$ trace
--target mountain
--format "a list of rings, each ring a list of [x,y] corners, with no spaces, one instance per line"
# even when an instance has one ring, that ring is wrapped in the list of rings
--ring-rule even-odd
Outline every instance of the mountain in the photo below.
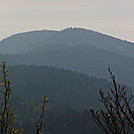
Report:
[[[49,101],[51,102],[66,104],[76,108],[82,109],[94,107],[95,108],[99,106],[98,101],[99,96],[98,91],[101,87],[106,93],[110,87],[112,87],[111,83],[104,79],[109,77],[107,72],[107,68],[110,67],[116,76],[117,81],[128,84],[134,86],[133,80],[134,78],[134,70],[133,72],[134,62],[133,47],[134,43],[128,42],[99,33],[89,30],[78,28],[71,28],[60,31],[52,31],[46,30],[29,32],[25,33],[17,34],[5,39],[0,42],[0,62],[3,60],[7,60],[9,64],[14,66],[8,66],[9,72],[9,77],[13,82],[13,96],[18,96],[18,101],[21,97],[26,101],[19,103],[22,105],[15,106],[16,109],[21,108],[20,113],[25,114],[20,118],[27,118],[29,113],[33,119],[35,119],[34,108],[33,112],[30,108],[29,102],[27,104],[27,99],[41,100],[45,96],[49,97]],[[66,130],[72,129],[76,131],[71,133],[84,133],[88,133],[93,131],[97,129],[93,126],[91,121],[89,125],[89,119],[86,123],[81,115],[79,115],[72,113],[72,115],[68,112],[64,115],[60,114],[56,117],[55,115],[51,116],[51,122],[48,117],[48,119],[50,126],[48,126],[47,131],[51,133],[59,133],[59,129],[63,128],[62,134]],[[27,119],[26,121],[20,124],[25,128],[32,130],[29,126],[31,127],[30,123]],[[82,127],[83,129],[78,129],[81,124],[87,127]],[[100,79],[96,78],[94,76],[102,78]],[[90,128],[91,129],[87,131],[86,128]],[[65,68],[63,69],[56,69],[59,68]],[[68,69],[74,70],[72,71],[66,69]],[[32,103],[34,101],[28,101]],[[65,124],[66,120],[68,122]],[[127,92],[131,90],[127,90]],[[52,132],[52,128],[54,128]],[[43,66],[48,65],[50,66]],[[32,120],[29,121],[33,122]]]
[[[125,41],[109,36],[96,32],[93,31],[80,28],[67,28],[67,29],[60,31],[52,31],[48,30],[36,31],[29,32],[17,34],[5,39],[1,41],[0,40],[0,44],[1,50],[0,48],[0,53],[7,54],[19,54],[25,52],[33,52],[33,51],[37,52],[38,48],[40,49],[49,45],[57,46],[59,44],[61,44],[63,48],[64,47],[79,45],[85,45],[94,46],[99,49],[111,51],[116,53],[119,54],[126,56],[134,57],[134,53],[133,55],[134,49],[134,43],[133,43],[126,41]]]
[[[134,81],[133,83],[134,75],[134,69],[133,71],[134,63],[134,43],[123,41],[119,39],[115,38],[93,31],[80,28],[69,28],[71,29],[66,29],[62,31],[45,31],[47,30],[24,33],[17,35],[11,37],[0,42],[0,44],[4,48],[3,53],[7,55],[0,54],[0,61],[7,60],[9,64],[25,64],[44,65],[55,66],[61,68],[69,69],[78,71],[82,73],[101,78],[108,78],[107,68],[110,67],[117,77],[117,79],[120,83],[127,84],[134,87]],[[18,44],[18,51],[14,49],[14,52],[6,49],[7,45],[10,48],[14,48],[13,46],[17,45],[15,40],[19,40],[20,44],[24,48],[20,49]],[[28,44],[26,39],[24,42],[24,36],[30,40]],[[14,37],[14,45],[12,41]],[[4,42],[8,42],[5,46]]]
[[[52,101],[56,103],[60,103],[69,105],[73,107],[79,108],[85,108],[96,107],[100,104],[98,104],[98,100],[99,96],[98,91],[101,88],[105,90],[113,86],[106,80],[93,77],[89,77],[89,76],[68,70],[62,69],[58,69],[53,67],[43,66],[38,66],[32,65],[28,66],[24,65],[15,65],[17,66],[12,66],[8,67],[9,71],[9,77],[13,82],[13,96],[19,96],[24,99],[29,100],[27,99],[40,100],[46,96],[48,97],[50,102]]]
[[[56,31],[44,30],[40,31],[34,31],[22,33],[17,34],[13,35],[10,37],[4,39],[0,41],[0,53],[5,54],[17,54],[25,52],[27,52],[27,51],[40,46],[39,42],[40,42],[45,39],[50,37],[51,36],[55,33],[56,33]]]
[[[134,59],[129,57],[122,56],[108,51],[97,49],[97,48],[86,45],[82,46],[75,46],[67,48],[54,50],[53,49],[45,52],[41,52],[39,53],[26,55],[2,56],[0,58],[1,61],[5,59],[7,59],[8,63],[13,65],[16,64],[26,64],[31,65],[29,64],[40,65],[44,65],[55,66],[59,68],[62,68],[69,69],[93,76],[101,78],[107,78],[109,77],[107,69],[110,67],[116,76],[117,80],[121,83],[131,85],[129,86],[134,86],[133,80],[134,78],[134,69],[133,71],[134,63]]]

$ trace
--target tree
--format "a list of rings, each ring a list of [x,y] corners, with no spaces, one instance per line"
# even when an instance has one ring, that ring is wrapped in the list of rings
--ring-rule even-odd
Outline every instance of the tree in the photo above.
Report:
[[[122,86],[116,83],[115,77],[109,68],[108,70],[110,74],[110,78],[111,78],[113,84],[113,88],[110,89],[110,93],[105,94],[101,89],[99,92],[100,96],[100,100],[99,101],[103,104],[104,108],[104,109],[97,110],[97,111],[93,109],[90,109],[93,118],[97,125],[102,129],[103,129],[106,134],[134,134],[134,94],[133,92],[130,96],[126,91],[126,87],[124,86]]]
[[[46,103],[48,103],[48,98],[46,97],[44,97],[43,103],[38,107],[41,108],[42,112],[39,118],[39,119],[36,124],[36,134],[43,134],[44,132],[43,133],[43,128],[45,125],[44,120],[44,116]]]
[[[14,123],[14,122],[16,118],[16,115],[14,111],[10,107],[10,100],[12,91],[12,87],[11,86],[12,82],[9,80],[8,79],[8,71],[6,66],[6,62],[2,62],[2,64],[0,64],[0,91],[2,94],[1,102],[0,107],[0,134],[22,134],[23,132],[23,130],[21,129],[16,129],[10,126]],[[43,101],[42,105],[40,105],[41,110],[42,108],[42,112],[37,123],[36,124],[36,134],[43,134],[43,128],[45,124],[44,123],[44,118],[45,106],[48,101],[48,98],[46,97],[44,97],[44,101]]]
[[[10,107],[10,100],[12,91],[12,87],[11,86],[12,82],[9,80],[8,79],[8,71],[6,67],[6,62],[2,62],[2,64],[0,64],[0,75],[1,73],[0,82],[0,91],[2,94],[1,102],[0,107],[0,134],[20,134],[22,133],[22,129],[20,130],[18,130],[14,128],[10,127],[12,125],[16,118],[16,114],[14,112]]]

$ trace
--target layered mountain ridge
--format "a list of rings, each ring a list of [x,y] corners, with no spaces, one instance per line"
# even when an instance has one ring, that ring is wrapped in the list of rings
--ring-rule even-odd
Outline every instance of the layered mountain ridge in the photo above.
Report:
[[[126,41],[121,40],[113,37],[96,32],[89,30],[88,30],[81,28],[67,28],[67,29],[60,31],[56,31],[46,30],[29,32],[17,34],[5,39],[1,41],[0,40],[0,44],[1,50],[0,48],[0,53],[7,54],[22,54],[23,52],[36,51],[37,48],[41,48],[49,45],[53,45],[62,44],[63,47],[78,45],[88,45],[97,47],[97,48],[106,50],[110,51],[126,56],[134,57],[133,53],[134,49],[134,43],[133,43]]]
[[[19,64],[27,64],[56,66],[56,67],[61,68],[70,69],[76,71],[82,72],[82,73],[101,78],[108,78],[107,68],[110,67],[114,73],[117,77],[117,80],[121,83],[127,84],[134,87],[134,69],[133,71],[134,63],[134,43],[122,40],[93,31],[80,28],[69,28],[61,31],[52,31],[46,30],[29,32],[15,35],[8,38],[0,42],[0,61],[7,60],[9,65],[10,64],[14,65]]]

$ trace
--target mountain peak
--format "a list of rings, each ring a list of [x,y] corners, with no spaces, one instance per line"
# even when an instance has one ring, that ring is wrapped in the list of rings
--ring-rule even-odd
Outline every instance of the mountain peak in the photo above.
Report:
[[[58,45],[62,44],[62,46],[69,47],[67,46],[82,45],[88,45],[93,46],[97,48],[106,50],[114,52],[118,54],[124,55],[127,56],[134,57],[133,53],[134,49],[134,43],[133,43],[126,41],[121,40],[98,32],[82,28],[73,27],[75,28],[69,27],[71,28],[67,28],[61,31],[45,30],[41,30],[31,31],[23,33],[16,34],[8,38],[7,38],[0,42],[0,53],[7,54],[19,54],[31,50],[41,47],[45,47],[49,45],[51,45],[58,44]]]

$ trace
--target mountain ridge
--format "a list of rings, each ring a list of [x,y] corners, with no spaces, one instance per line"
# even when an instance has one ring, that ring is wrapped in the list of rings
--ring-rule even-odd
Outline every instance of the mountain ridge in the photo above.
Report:
[[[133,83],[134,75],[134,69],[133,71],[134,63],[134,47],[133,43],[131,43],[117,39],[112,38],[114,37],[104,36],[103,34],[97,33],[92,31],[79,28],[70,28],[65,30],[54,32],[56,31],[42,31],[42,33],[39,31],[35,33],[31,32],[29,38],[26,33],[24,39],[22,36],[22,41],[18,39],[18,43],[14,45],[21,45],[22,49],[18,46],[18,54],[10,54],[0,55],[0,61],[7,60],[9,64],[15,65],[16,64],[26,64],[31,65],[29,64],[40,65],[47,65],[54,66],[60,68],[70,69],[75,71],[75,70],[86,74],[101,78],[107,78],[106,73],[108,67],[111,67],[113,71],[117,76],[119,78],[119,82],[127,84],[134,87],[134,81]],[[23,52],[27,45],[30,50]],[[15,47],[11,47],[12,50]],[[24,44],[24,50],[23,47],[23,42]],[[17,39],[13,41],[15,42],[17,40]],[[3,52],[7,50],[5,49]],[[35,34],[38,33],[38,37],[37,34]],[[7,51],[10,52],[10,50]],[[15,44],[10,44],[13,45]]]
[[[44,30],[40,31],[35,31],[19,34],[16,35],[12,37],[8,38],[9,41],[6,39],[0,42],[0,46],[1,48],[0,53],[13,54],[18,54],[26,52],[29,53],[29,51],[35,49],[35,52],[37,48],[42,47],[47,45],[62,44],[65,46],[70,45],[75,45],[86,44],[88,45],[95,46],[98,48],[107,50],[118,53],[119,54],[131,57],[134,57],[133,53],[134,49],[134,43],[126,41],[107,35],[97,32],[94,31],[81,28],[68,28],[61,31]],[[22,37],[23,36],[25,35],[24,39],[16,39],[18,35]],[[34,34],[35,35],[27,36],[30,34]],[[12,39],[13,40],[15,41],[12,42]],[[2,45],[3,47],[3,48],[1,47]],[[3,44],[5,43],[6,45]],[[9,47],[12,46],[11,48]],[[17,49],[16,51],[14,50]],[[7,45],[7,49],[6,47]]]
[[[14,36],[25,34],[28,34],[34,32],[41,32],[45,31],[56,32],[65,31],[71,29],[76,29],[90,31],[101,34],[105,36],[111,37],[115,39],[122,40],[120,41],[125,41],[129,43],[134,43],[134,42],[126,40],[124,40],[122,39],[109,34],[104,34],[106,33],[99,32],[95,30],[89,29],[78,27],[79,28],[73,27],[75,28],[70,27],[72,28],[66,28],[62,30],[50,30],[46,29],[38,30],[34,30],[22,32],[19,33],[19,32],[6,37],[0,40],[0,42],[5,40]]]
[[[134,74],[133,68],[134,64],[134,58],[133,58],[122,56],[112,52],[102,50],[97,48],[93,46],[83,45],[84,46],[78,45],[80,46],[76,46],[58,49],[49,49],[51,50],[45,52],[43,49],[42,52],[24,55],[12,55],[0,56],[0,61],[4,60],[6,59],[10,65],[21,65],[25,64],[30,65],[45,65],[52,66],[60,68],[70,69],[74,71],[77,71],[82,73],[87,74],[90,76],[94,76],[100,78],[108,78],[107,71],[108,67],[111,67],[112,70],[116,75],[120,83],[127,84],[131,86],[134,86],[133,82]]]

